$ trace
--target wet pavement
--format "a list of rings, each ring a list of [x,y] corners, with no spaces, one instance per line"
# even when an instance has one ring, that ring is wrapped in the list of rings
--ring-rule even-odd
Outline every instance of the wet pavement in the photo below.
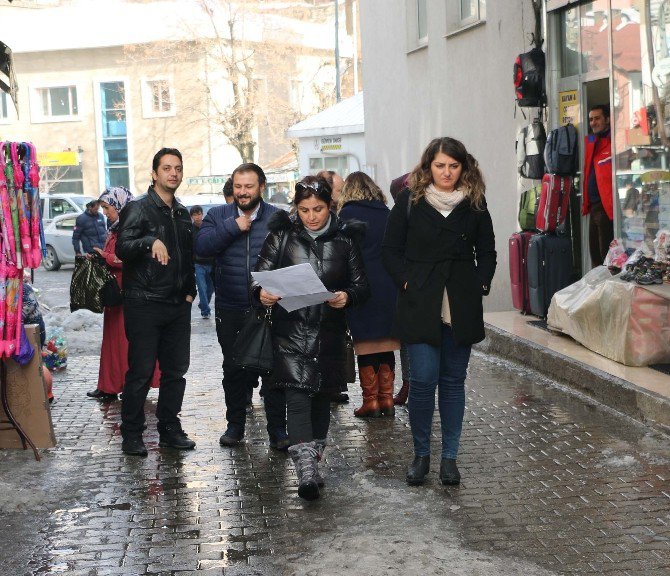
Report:
[[[97,358],[94,354],[71,356],[67,370],[55,376],[56,402],[51,409],[59,446],[43,452],[43,461],[35,462],[30,451],[0,451],[0,564],[5,575],[40,574],[96,575],[111,574],[337,575],[446,574],[481,575],[602,574],[657,575],[670,573],[670,439],[608,410],[588,402],[515,365],[474,353],[471,364],[460,463],[463,480],[459,487],[444,487],[438,482],[439,436],[436,418],[431,479],[424,487],[407,487],[403,474],[412,454],[407,411],[400,407],[394,419],[358,420],[352,414],[361,394],[352,386],[352,404],[334,406],[330,442],[325,457],[326,486],[319,501],[308,503],[298,499],[296,477],[285,455],[268,448],[262,401],[256,394],[244,444],[232,449],[218,446],[218,437],[225,428],[223,395],[220,384],[220,354],[212,321],[200,320],[194,308],[191,367],[182,417],[184,428],[197,443],[196,451],[183,453],[158,448],[154,418],[156,391],[151,391],[147,405],[149,458],[126,457],[120,452],[119,403],[101,404],[84,396],[97,383]]]

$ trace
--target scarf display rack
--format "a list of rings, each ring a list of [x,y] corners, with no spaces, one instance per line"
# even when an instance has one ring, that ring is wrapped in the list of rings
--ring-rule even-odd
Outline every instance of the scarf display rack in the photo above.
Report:
[[[41,459],[37,448],[11,412],[7,391],[7,359],[21,355],[23,346],[30,345],[25,335],[22,319],[22,298],[24,270],[37,268],[41,262],[45,245],[39,198],[39,169],[34,145],[27,142],[0,142],[0,397],[7,419],[0,421],[0,425],[8,426],[1,430],[15,430],[20,437],[24,450],[30,445],[37,460]]]

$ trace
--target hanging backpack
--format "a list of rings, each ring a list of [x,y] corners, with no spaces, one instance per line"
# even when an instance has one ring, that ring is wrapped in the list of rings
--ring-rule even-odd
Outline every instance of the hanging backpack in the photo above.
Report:
[[[551,131],[548,135],[544,152],[544,156],[547,172],[553,174],[564,176],[576,176],[579,167],[578,154],[578,137],[576,129],[573,124],[569,123]]]
[[[514,65],[514,84],[517,103],[520,107],[541,107],[546,103],[545,82],[545,53],[539,48],[534,48],[528,52],[518,55]]]
[[[518,173],[523,177],[531,179],[541,179],[545,173],[545,169],[544,152],[547,138],[543,123],[538,118],[529,125],[522,127],[517,134],[516,148]]]
[[[536,213],[542,188],[541,184],[522,192],[519,204],[518,217],[519,225],[522,231],[532,231],[536,230]]]

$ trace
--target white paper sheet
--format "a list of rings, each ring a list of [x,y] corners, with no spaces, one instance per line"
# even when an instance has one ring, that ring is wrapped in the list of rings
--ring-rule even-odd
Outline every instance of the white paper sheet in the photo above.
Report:
[[[268,292],[282,298],[277,303],[289,312],[304,307],[322,303],[333,298],[334,294],[327,290],[310,264],[305,263],[270,271],[252,272],[252,278]]]

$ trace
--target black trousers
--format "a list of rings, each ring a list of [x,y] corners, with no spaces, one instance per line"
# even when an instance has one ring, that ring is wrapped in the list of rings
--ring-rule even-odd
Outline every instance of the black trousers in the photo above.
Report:
[[[258,375],[252,372],[241,369],[233,364],[233,349],[235,341],[244,321],[246,310],[236,310],[216,309],[216,328],[218,340],[223,353],[223,376],[222,383],[226,406],[226,419],[229,426],[234,426],[240,434],[244,433],[246,421],[246,408],[247,390],[258,383]],[[267,421],[267,430],[271,435],[278,429],[285,431],[286,427],[286,404],[284,390],[263,386],[263,398]]]
[[[158,404],[156,410],[159,432],[166,426],[178,424],[185,388],[185,376],[190,364],[191,304],[185,301],[179,304],[172,304],[133,299],[124,301],[124,313],[125,331],[128,342],[128,358],[129,368],[125,378],[121,415],[122,419],[121,431],[124,437],[141,435],[145,420],[144,407],[157,359],[161,372]]]
[[[310,442],[316,439],[326,439],[330,422],[330,397],[322,391],[311,397],[308,392],[295,389],[286,389],[287,418],[289,441],[293,445],[305,442]]]
[[[589,237],[589,246],[592,265],[594,267],[602,265],[609,249],[609,246],[614,237],[613,221],[609,218],[603,207],[602,203],[598,202],[590,206]]]

